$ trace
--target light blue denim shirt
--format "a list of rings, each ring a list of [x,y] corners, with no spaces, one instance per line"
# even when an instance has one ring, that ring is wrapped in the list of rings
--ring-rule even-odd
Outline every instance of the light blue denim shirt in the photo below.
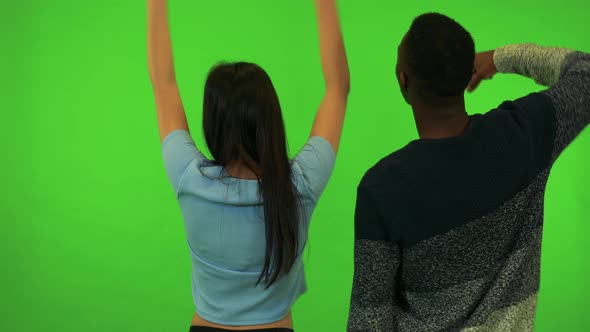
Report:
[[[258,191],[257,180],[246,180],[229,177],[223,169],[205,158],[195,145],[189,133],[184,130],[176,130],[166,137],[162,146],[164,162],[169,179],[176,193],[183,216],[192,263],[192,291],[197,313],[206,320],[222,325],[251,325],[264,324],[280,320],[290,311],[293,304],[306,290],[302,253],[307,239],[309,222],[316,204],[328,181],[334,166],[335,154],[329,142],[320,137],[312,137],[292,161],[293,179],[302,204],[300,215],[300,252],[289,274],[283,276],[267,290],[264,284],[255,285],[264,264],[265,254],[265,228],[263,207]]]

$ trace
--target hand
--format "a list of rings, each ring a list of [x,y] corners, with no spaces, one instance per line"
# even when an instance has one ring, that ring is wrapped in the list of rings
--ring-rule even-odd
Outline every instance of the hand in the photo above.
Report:
[[[487,79],[491,79],[498,71],[493,61],[494,51],[483,52],[476,54],[474,64],[473,76],[467,88],[467,92],[472,92],[478,87],[482,80]]]

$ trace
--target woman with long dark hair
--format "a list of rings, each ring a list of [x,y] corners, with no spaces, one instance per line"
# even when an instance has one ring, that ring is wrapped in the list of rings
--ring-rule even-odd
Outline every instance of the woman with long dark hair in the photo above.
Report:
[[[293,160],[289,160],[280,103],[270,78],[264,70],[256,64],[242,62],[219,64],[210,71],[205,86],[203,108],[203,132],[213,160],[207,160],[196,147],[190,134],[175,77],[167,15],[167,0],[148,0],[148,59],[150,76],[154,92],[165,167],[182,210],[192,262],[192,288],[196,311],[192,320],[191,331],[255,330],[274,331],[292,331],[291,307],[306,290],[302,254],[306,244],[309,221],[316,204],[331,174],[341,134],[349,89],[349,73],[335,0],[316,0],[319,28],[321,62],[325,79],[326,92],[315,119],[309,140]]]

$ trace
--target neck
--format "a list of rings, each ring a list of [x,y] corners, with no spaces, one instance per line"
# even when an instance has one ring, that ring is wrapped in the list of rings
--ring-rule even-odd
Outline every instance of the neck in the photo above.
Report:
[[[240,162],[232,162],[225,167],[226,170],[231,177],[241,179],[254,180],[258,179],[256,172],[253,171],[244,165],[244,163]]]
[[[465,109],[464,99],[462,98],[458,101],[440,106],[429,105],[422,103],[415,103],[412,105],[415,121],[420,138],[436,139],[453,137],[462,135],[469,124],[469,117]]]

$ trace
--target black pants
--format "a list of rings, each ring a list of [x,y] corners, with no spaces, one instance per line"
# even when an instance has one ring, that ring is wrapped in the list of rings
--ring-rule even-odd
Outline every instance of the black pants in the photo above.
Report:
[[[191,326],[189,332],[224,332],[231,331],[233,332],[233,330],[229,330],[225,329],[210,327],[198,326]],[[255,332],[295,332],[291,329],[285,328],[269,328],[265,329],[256,329],[246,330],[244,331]]]

